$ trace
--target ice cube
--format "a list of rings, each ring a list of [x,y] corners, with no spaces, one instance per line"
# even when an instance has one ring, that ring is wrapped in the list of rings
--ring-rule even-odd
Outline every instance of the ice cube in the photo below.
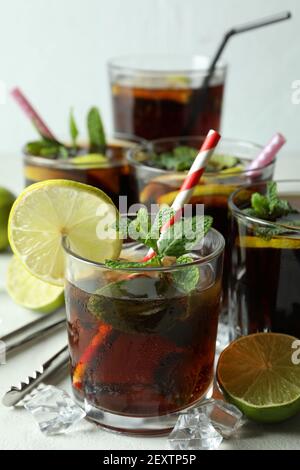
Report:
[[[46,435],[52,435],[59,434],[71,431],[87,414],[88,410],[84,410],[77,405],[65,391],[51,385],[46,385],[37,390],[33,397],[29,400],[25,400],[24,407],[31,412],[38,424],[41,431]]]
[[[210,421],[214,427],[224,438],[228,438],[232,437],[237,434],[239,429],[242,427],[246,420],[243,416],[243,413],[234,405],[226,402],[222,400],[216,400],[212,399],[198,408],[193,408],[193,412],[196,416],[200,412],[204,413]]]
[[[170,447],[175,450],[214,450],[219,447],[223,439],[220,433],[214,428],[206,414],[196,409],[180,415],[176,424],[168,439]]]

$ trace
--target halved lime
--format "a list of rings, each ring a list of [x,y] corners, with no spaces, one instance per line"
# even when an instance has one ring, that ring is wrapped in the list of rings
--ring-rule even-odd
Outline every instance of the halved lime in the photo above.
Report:
[[[300,365],[297,358],[300,357],[300,341],[291,336],[274,333],[258,333],[243,337],[231,343],[221,354],[217,366],[217,380],[227,399],[233,403],[248,417],[258,422],[280,422],[300,412]]]
[[[9,264],[7,272],[6,283],[7,290],[14,302],[25,308],[42,313],[50,313],[56,310],[64,304],[64,287],[55,286],[40,280],[29,273],[20,260],[15,256],[13,256]]]
[[[113,259],[119,256],[122,243],[114,227],[118,212],[109,197],[99,189],[77,182],[66,180],[47,180],[32,185],[23,191],[14,203],[10,215],[8,227],[9,240],[13,251],[31,273],[43,281],[62,286],[64,282],[65,261],[64,252],[62,246],[62,237],[66,235],[71,249],[82,257],[98,262],[102,262],[106,259]]]

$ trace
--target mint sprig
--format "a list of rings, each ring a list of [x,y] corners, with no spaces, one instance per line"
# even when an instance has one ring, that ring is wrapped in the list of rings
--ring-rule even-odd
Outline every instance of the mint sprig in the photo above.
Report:
[[[172,273],[173,279],[177,287],[184,292],[188,293],[194,289],[197,285],[199,281],[200,275],[199,270],[197,266],[190,266],[186,268],[178,270]],[[187,255],[183,255],[177,258],[177,264],[184,264],[191,263],[195,260],[191,256]]]
[[[150,159],[150,164],[155,167],[167,170],[181,171],[185,171],[189,170],[198,152],[197,148],[186,146],[179,146],[168,152],[163,152],[159,154],[153,153]],[[220,154],[215,154],[211,157],[207,166],[206,171],[219,171],[234,167],[241,162],[238,158],[230,155]]]
[[[270,226],[264,227],[255,227],[255,234],[263,239],[268,240],[275,236],[282,235],[287,232],[288,228],[284,228],[283,226],[275,225],[275,222],[279,222],[282,225],[286,225],[291,229],[300,225],[300,220],[289,220],[289,216],[293,214],[299,214],[299,211],[293,208],[287,200],[280,199],[278,195],[277,182],[268,182],[265,195],[256,192],[251,195],[251,207],[243,210],[246,215],[256,217],[272,223],[274,221],[274,225],[270,224]]]
[[[277,183],[275,182],[268,182],[267,185],[266,195],[263,195],[257,192],[251,195],[251,207],[244,210],[244,213],[250,216],[253,216],[268,221],[275,222],[277,219],[288,216],[290,214],[294,214],[299,212],[293,208],[288,201],[279,198],[278,194]]]
[[[38,132],[41,136],[40,140],[30,142],[25,145],[25,152],[30,155],[35,156],[40,156],[52,159],[66,159],[70,157],[75,157],[78,153],[79,148],[77,144],[77,140],[79,133],[72,108],[69,115],[69,129],[72,145],[66,145],[54,139],[50,139],[47,137],[41,135],[33,120],[33,124]],[[106,139],[104,129],[99,110],[95,107],[92,107],[88,113],[87,118],[87,124],[90,143],[90,151],[93,153],[105,153],[106,145]]]
[[[113,269],[130,269],[146,267],[152,266],[155,267],[161,266],[161,259],[156,256],[151,259],[147,261],[143,262],[134,262],[115,260],[106,260],[105,265],[110,268]]]
[[[174,214],[174,210],[169,207],[163,207],[157,214],[152,224],[151,217],[146,209],[142,208],[138,212],[135,220],[131,221],[121,221],[123,237],[125,228],[131,238],[144,244],[145,246],[154,250],[157,255],[150,260],[145,262],[129,262],[125,260],[107,260],[105,263],[107,267],[114,269],[128,269],[141,268],[149,266],[163,266],[163,261],[165,257],[175,257],[178,264],[189,263],[194,260],[189,254],[194,247],[198,245],[211,228],[213,220],[210,216],[196,216],[189,218],[181,218],[165,230],[160,237],[161,229],[171,218]],[[192,266],[185,270],[175,271],[171,273],[174,282],[181,291],[188,292],[193,289],[197,285],[199,278],[199,272],[197,266]]]

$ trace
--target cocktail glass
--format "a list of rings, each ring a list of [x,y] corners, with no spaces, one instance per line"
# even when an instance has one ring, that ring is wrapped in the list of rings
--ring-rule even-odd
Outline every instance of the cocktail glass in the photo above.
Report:
[[[25,153],[23,158],[25,182],[26,186],[40,181],[52,179],[63,179],[72,180],[88,184],[96,187],[104,191],[113,201],[118,208],[119,204],[119,195],[127,196],[127,203],[128,207],[138,201],[137,189],[135,180],[130,175],[128,163],[126,159],[126,154],[129,149],[142,142],[141,140],[133,137],[119,135],[114,139],[110,139],[108,143],[105,155],[108,159],[100,162],[96,161],[77,162],[76,158],[56,159],[32,155]],[[79,155],[89,153],[83,145],[80,150]]]
[[[266,194],[267,184],[263,182],[239,189],[231,195],[229,202],[232,222],[231,248],[232,254],[232,270],[230,274],[229,314],[230,320],[230,333],[232,338],[257,332],[268,331],[288,334],[300,338],[300,291],[299,287],[300,269],[300,213],[290,214],[289,220],[282,222],[270,222],[254,217],[246,215],[243,210],[251,205],[251,195],[256,192]],[[300,181],[277,181],[279,197],[289,201],[293,208],[300,210]],[[294,223],[299,220],[298,228]]]
[[[154,434],[165,432],[173,427],[179,412],[199,402],[211,392],[217,328],[221,294],[221,282],[224,239],[216,230],[211,229],[204,239],[202,247],[192,252],[193,260],[190,264],[155,267],[145,267],[130,269],[113,269],[80,257],[70,250],[66,238],[64,244],[66,255],[66,299],[72,382],[75,400],[81,405],[86,401],[91,407],[88,417],[108,428],[129,433]],[[120,257],[129,260],[141,260],[146,253],[144,246],[133,243],[125,245]],[[175,279],[194,271],[200,275],[196,286],[189,292],[184,292],[178,288]]]
[[[204,99],[202,85],[208,73],[209,58],[201,56],[161,55],[143,55],[123,57],[110,60],[108,65],[110,78],[114,124],[115,131],[135,135],[149,140],[171,136],[190,135],[204,135],[212,128],[216,130],[220,130],[224,88],[225,84],[226,66],[219,64],[216,68]]]

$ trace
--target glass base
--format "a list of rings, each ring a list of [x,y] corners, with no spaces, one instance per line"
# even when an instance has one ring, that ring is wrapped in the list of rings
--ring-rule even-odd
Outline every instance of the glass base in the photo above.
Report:
[[[87,414],[86,419],[93,421],[107,430],[112,432],[133,435],[153,436],[158,435],[169,434],[175,425],[179,414],[188,409],[198,405],[205,400],[211,398],[213,390],[213,384],[211,384],[205,395],[188,407],[182,410],[170,414],[151,417],[135,417],[117,414],[108,411],[89,404],[90,408],[89,412]],[[73,393],[74,399],[79,406],[84,408],[84,399],[80,396]]]

